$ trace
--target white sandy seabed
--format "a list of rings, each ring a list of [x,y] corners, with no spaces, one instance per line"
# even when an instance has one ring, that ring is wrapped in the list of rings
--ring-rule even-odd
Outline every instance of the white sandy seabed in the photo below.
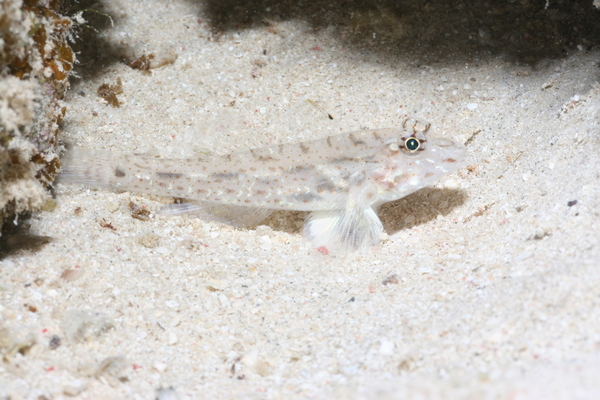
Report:
[[[113,16],[116,26],[102,33],[105,42],[129,46],[135,55],[154,53],[156,66],[148,75],[116,61],[96,74],[75,82],[69,96],[63,140],[88,148],[132,152],[176,149],[191,137],[199,148],[223,150],[302,140],[345,131],[396,125],[406,114],[431,122],[436,133],[467,144],[470,165],[429,188],[383,207],[381,217],[389,237],[379,248],[361,255],[325,256],[309,246],[301,237],[302,213],[279,212],[254,229],[239,229],[186,217],[152,216],[147,222],[132,217],[130,202],[154,212],[167,199],[56,184],[56,209],[33,216],[30,233],[52,238],[42,249],[15,251],[0,260],[0,399],[57,399],[69,396],[84,399],[311,398],[397,399],[592,399],[600,397],[600,75],[598,50],[583,48],[530,67],[501,56],[469,57],[448,50],[441,61],[407,53],[352,48],[328,29],[312,30],[303,21],[270,21],[246,30],[227,30],[215,41],[193,2],[141,1],[105,1],[105,11]],[[290,111],[301,98],[314,99],[335,117],[335,126],[293,136],[277,126],[290,126]],[[118,77],[123,85],[119,108],[109,106],[95,94],[101,83],[115,84]],[[237,117],[246,130],[227,129]]]

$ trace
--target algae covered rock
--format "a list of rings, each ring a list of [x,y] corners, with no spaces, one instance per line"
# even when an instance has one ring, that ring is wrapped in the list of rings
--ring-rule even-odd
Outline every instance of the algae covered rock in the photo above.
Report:
[[[69,44],[73,23],[71,19],[60,14],[61,1],[57,0],[9,0],[0,2],[0,226],[12,220],[19,214],[41,208],[48,196],[46,186],[53,181],[60,167],[60,162],[56,152],[58,128],[66,109],[62,101],[63,95],[68,86],[68,78],[75,61],[75,56]]]

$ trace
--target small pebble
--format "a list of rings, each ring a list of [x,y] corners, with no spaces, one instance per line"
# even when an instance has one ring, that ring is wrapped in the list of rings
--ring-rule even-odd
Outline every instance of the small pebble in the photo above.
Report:
[[[167,369],[167,365],[164,363],[160,362],[156,362],[153,364],[153,368],[157,371],[162,373],[163,372]]]

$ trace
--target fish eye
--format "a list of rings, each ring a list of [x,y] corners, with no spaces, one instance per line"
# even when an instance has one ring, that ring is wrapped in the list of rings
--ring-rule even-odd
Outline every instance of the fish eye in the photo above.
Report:
[[[404,145],[405,149],[412,153],[412,152],[416,152],[421,147],[421,143],[417,138],[413,137],[409,137],[404,140]]]

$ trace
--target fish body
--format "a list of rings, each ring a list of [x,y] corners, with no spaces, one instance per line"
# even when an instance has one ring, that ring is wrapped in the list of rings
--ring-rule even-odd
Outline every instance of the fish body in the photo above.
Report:
[[[60,176],[61,181],[121,191],[131,191],[187,199],[188,203],[168,205],[160,211],[164,214],[195,214],[207,220],[217,220],[237,225],[245,225],[259,222],[275,210],[290,210],[311,211],[305,223],[304,235],[318,247],[324,246],[329,250],[354,251],[378,244],[383,229],[376,212],[378,205],[401,198],[432,183],[463,165],[466,157],[466,152],[463,146],[446,139],[431,139],[426,136],[430,125],[407,119],[400,127],[354,132],[301,143],[275,145],[224,155],[183,159],[167,159],[148,156],[119,154],[108,151],[73,150]]]

